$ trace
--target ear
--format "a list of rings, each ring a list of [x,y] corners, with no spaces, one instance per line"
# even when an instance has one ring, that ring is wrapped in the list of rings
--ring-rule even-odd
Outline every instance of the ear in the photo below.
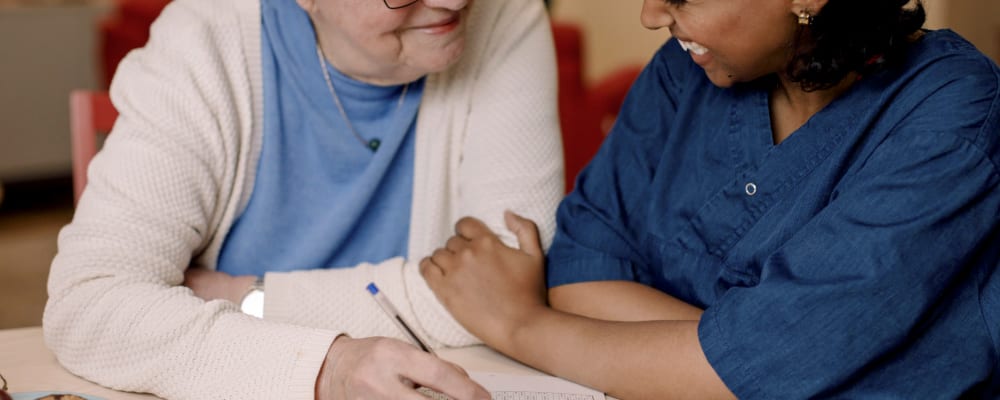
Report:
[[[819,14],[822,9],[826,4],[828,0],[793,0],[791,12],[795,15],[800,15],[804,11],[813,16]]]

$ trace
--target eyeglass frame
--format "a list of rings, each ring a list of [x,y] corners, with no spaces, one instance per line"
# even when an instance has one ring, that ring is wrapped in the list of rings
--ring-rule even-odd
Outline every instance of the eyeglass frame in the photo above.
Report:
[[[403,5],[394,7],[390,5],[389,4],[389,0],[383,0],[384,5],[391,10],[396,10],[408,7],[416,3],[421,0],[412,0],[407,3]]]

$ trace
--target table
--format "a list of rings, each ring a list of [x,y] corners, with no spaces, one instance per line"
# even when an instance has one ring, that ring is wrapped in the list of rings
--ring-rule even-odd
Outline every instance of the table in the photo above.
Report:
[[[0,330],[0,373],[8,380],[8,387],[11,392],[26,392],[55,390],[88,394],[111,400],[156,400],[155,396],[114,391],[100,386],[73,375],[60,366],[52,353],[44,344],[41,326],[16,329]],[[543,373],[508,358],[484,346],[473,346],[464,348],[442,349],[437,352],[439,356],[470,370],[515,374],[537,375]]]
[[[44,344],[41,327],[31,327],[18,329],[0,330],[0,372],[8,382],[9,392],[27,392],[55,390],[88,394],[111,400],[141,400],[158,399],[154,396],[120,392],[104,388],[71,374],[59,365],[54,355]]]

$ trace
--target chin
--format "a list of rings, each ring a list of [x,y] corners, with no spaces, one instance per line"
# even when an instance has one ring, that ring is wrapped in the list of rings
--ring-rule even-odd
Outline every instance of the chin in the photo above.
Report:
[[[464,38],[457,41],[450,43],[445,47],[435,52],[424,53],[419,61],[420,69],[425,70],[427,74],[442,72],[447,70],[459,62],[464,52]]]
[[[711,82],[716,86],[722,88],[729,88],[735,85],[737,82],[731,75],[724,73],[711,73],[706,70],[706,75]]]

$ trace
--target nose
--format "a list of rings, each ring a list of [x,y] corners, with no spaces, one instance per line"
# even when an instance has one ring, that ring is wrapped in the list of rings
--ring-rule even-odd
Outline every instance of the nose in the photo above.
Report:
[[[673,17],[670,13],[670,6],[665,0],[644,0],[640,18],[642,24],[646,29],[655,30],[673,25],[674,21]]]
[[[469,6],[469,3],[473,0],[421,0],[421,3],[425,6],[429,8],[434,8],[445,9],[455,11],[461,10]],[[494,0],[487,0],[492,1]]]

